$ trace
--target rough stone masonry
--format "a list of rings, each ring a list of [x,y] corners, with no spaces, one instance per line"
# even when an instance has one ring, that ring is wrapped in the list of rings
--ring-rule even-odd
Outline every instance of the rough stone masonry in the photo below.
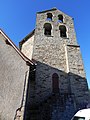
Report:
[[[76,37],[73,21],[73,18],[69,16],[55,8],[49,10],[38,12],[37,13],[36,21],[36,25],[35,29],[20,42],[20,48],[23,53],[28,57],[36,62],[35,70],[37,70],[30,74],[30,75],[34,77],[30,77],[30,79],[27,97],[26,106],[26,113],[25,120],[29,119],[42,120],[50,120],[70,120],[73,115],[78,109],[86,107],[88,103],[88,89],[87,82],[84,69],[83,62],[80,50],[80,47],[77,42]]]

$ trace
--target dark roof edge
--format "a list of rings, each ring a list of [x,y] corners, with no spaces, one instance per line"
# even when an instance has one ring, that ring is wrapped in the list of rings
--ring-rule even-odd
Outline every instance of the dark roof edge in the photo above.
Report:
[[[35,32],[35,28],[33,31],[29,33],[26,37],[19,42],[19,46],[21,50],[22,44],[26,42],[28,38],[33,36]]]
[[[58,10],[72,18],[74,21],[74,18],[66,13],[64,13],[64,12],[60,10],[55,7],[54,8],[47,10],[39,12],[36,13],[38,14],[43,13],[55,10]]]
[[[16,46],[8,36],[4,33],[2,29],[0,29],[0,32],[5,38],[9,43],[15,50],[27,64],[28,61],[29,64],[27,65],[35,65],[35,63],[24,55],[19,49],[19,48],[16,47]]]
[[[79,45],[67,44],[67,46],[72,47],[81,47]]]
[[[37,12],[37,14],[42,13],[48,12],[51,11],[56,10],[58,9],[54,7],[54,8],[47,10],[39,12]]]

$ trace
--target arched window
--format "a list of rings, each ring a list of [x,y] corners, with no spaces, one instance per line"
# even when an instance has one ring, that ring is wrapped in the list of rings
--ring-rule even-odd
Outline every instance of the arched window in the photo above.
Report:
[[[50,20],[51,22],[52,18],[52,13],[47,13],[47,20]]]
[[[58,93],[59,91],[59,78],[57,73],[54,73],[52,76],[52,89],[53,93]]]
[[[63,22],[63,16],[62,15],[58,15],[58,22]]]
[[[64,25],[60,25],[62,26],[59,26],[60,33],[60,37],[67,37],[66,31],[66,27]]]
[[[45,23],[44,26],[44,33],[45,35],[50,36],[51,35],[51,31],[52,27],[50,23]]]

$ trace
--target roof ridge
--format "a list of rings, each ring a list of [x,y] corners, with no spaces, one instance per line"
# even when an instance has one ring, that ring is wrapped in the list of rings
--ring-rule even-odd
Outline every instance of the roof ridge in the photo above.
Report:
[[[33,32],[31,32],[24,38],[19,42],[19,46],[21,50],[21,48],[22,44],[27,41],[27,40],[30,36],[31,38],[33,34],[34,34],[35,30],[35,29],[31,31]]]
[[[38,13],[42,13],[55,10],[59,10],[55,7],[52,8],[47,10],[40,11],[42,12],[36,12]]]
[[[30,63],[32,65],[36,64],[35,63],[24,55],[20,50],[12,41],[4,32],[0,27],[0,32],[6,39],[9,43],[16,51],[27,64],[27,62]]]

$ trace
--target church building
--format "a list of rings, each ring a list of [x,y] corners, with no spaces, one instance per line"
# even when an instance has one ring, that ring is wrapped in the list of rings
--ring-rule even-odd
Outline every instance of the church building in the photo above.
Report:
[[[1,105],[0,114],[0,120],[70,120],[77,110],[87,107],[89,97],[87,80],[85,74],[83,62],[81,54],[80,47],[77,41],[74,27],[73,18],[64,13],[56,8],[51,8],[53,9],[37,12],[36,19],[36,24],[35,29],[22,40],[19,43],[20,50],[15,45],[1,29],[0,32],[0,107]]]

